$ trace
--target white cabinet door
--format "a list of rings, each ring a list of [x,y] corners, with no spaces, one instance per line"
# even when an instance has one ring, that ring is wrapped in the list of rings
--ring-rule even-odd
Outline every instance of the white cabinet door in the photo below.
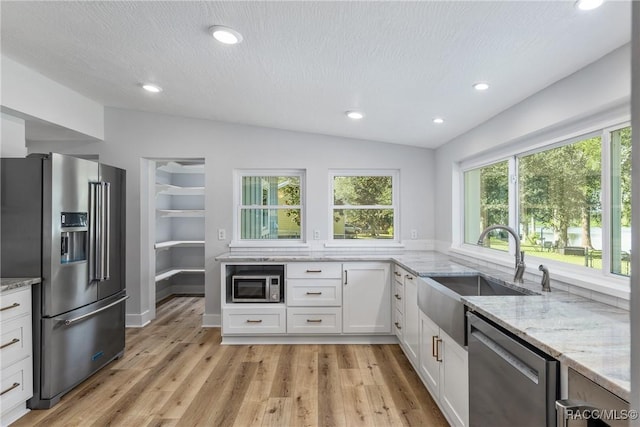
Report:
[[[435,346],[439,344],[435,341],[439,338],[439,328],[430,318],[421,311],[419,312],[420,324],[420,344],[421,348],[420,353],[419,372],[426,384],[433,397],[437,400],[439,396],[440,378],[440,359],[437,355]]]
[[[404,329],[402,337],[403,345],[408,357],[415,366],[418,364],[418,357],[420,349],[420,342],[419,329],[420,325],[418,301],[417,288],[417,278],[409,274],[405,274],[404,287]]]
[[[388,263],[348,263],[343,265],[343,333],[391,333],[391,292],[390,267]]]
[[[441,341],[439,351],[440,357],[443,361],[440,368],[440,400],[442,408],[447,414],[447,418],[456,426],[464,427],[468,426],[469,401],[468,400],[468,353],[451,338],[444,331],[440,330],[440,335]]]

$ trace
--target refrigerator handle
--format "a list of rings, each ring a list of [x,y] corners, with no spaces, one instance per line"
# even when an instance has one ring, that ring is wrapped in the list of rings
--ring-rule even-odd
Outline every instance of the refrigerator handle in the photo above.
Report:
[[[104,280],[110,280],[110,252],[111,218],[111,186],[109,182],[103,182],[104,186],[103,193],[105,198],[105,202],[103,205],[103,213],[105,220],[103,231],[104,249]]]
[[[102,227],[103,222],[102,217],[102,201],[103,195],[101,182],[95,182],[90,184],[90,238],[89,247],[91,251],[90,258],[89,272],[91,281],[102,281],[103,273],[102,259],[103,255],[102,248],[102,237],[103,232]]]

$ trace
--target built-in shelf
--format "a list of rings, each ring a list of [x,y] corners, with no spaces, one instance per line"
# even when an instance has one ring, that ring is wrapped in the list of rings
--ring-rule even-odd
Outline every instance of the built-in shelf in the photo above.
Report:
[[[155,249],[168,249],[174,247],[204,247],[204,240],[200,240],[188,241],[169,241],[159,242],[154,245]]]
[[[199,273],[203,273],[205,272],[204,268],[200,269],[196,268],[175,268],[159,272],[155,277],[155,281],[157,282],[168,279],[175,275],[185,273],[192,273],[190,274]]]
[[[204,173],[204,164],[202,163],[197,164],[181,163],[170,161],[163,165],[158,167],[157,170],[166,172],[171,173],[182,173],[180,174],[189,173],[195,173],[200,174]]]
[[[168,210],[164,209],[158,209],[157,213],[159,217],[204,217],[205,211],[201,209],[199,210],[192,210],[172,209]]]
[[[204,187],[181,187],[169,184],[156,184],[156,194],[161,195],[176,195],[193,196],[197,196],[204,195]]]

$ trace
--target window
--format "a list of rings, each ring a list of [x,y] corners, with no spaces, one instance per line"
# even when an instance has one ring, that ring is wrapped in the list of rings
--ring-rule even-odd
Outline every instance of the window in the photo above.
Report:
[[[357,173],[345,173],[335,172],[330,176],[332,201],[331,212],[331,218],[334,240],[350,239],[363,241],[386,240],[396,240],[397,224],[397,205],[396,198],[397,172]]]
[[[518,162],[519,228],[523,250],[534,255],[598,269],[602,269],[602,207],[600,202],[602,190],[601,181],[602,138],[597,136],[548,150],[520,157]]]
[[[509,216],[509,200],[508,161],[504,161],[464,172],[465,206],[465,242],[475,244],[482,230],[488,226],[495,224],[508,224]],[[488,246],[499,250],[508,251],[508,244],[506,233],[494,230],[487,238],[485,242]]]
[[[301,240],[303,217],[302,194],[303,172],[299,171],[287,172],[274,172],[259,171],[255,172],[241,172],[239,182],[240,188],[239,193],[238,218],[240,240],[255,240],[259,241],[270,240]]]
[[[485,227],[496,224],[509,225],[519,232],[522,250],[532,256],[626,276],[630,275],[631,241],[631,127],[617,127],[600,131],[590,135],[545,149],[516,155],[503,161],[464,171],[464,243],[476,244],[478,236]],[[498,231],[484,240],[492,249],[509,251],[509,236]]]
[[[612,131],[610,145],[611,161],[611,272],[617,274],[630,275],[631,251],[631,146],[632,136],[630,127]]]

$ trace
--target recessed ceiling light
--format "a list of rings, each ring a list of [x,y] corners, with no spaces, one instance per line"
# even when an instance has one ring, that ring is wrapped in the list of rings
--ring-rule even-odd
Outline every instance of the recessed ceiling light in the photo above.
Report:
[[[156,85],[152,84],[144,84],[143,83],[142,88],[149,92],[156,93],[162,92],[162,88]]]
[[[440,117],[437,117],[433,119],[433,123],[437,124],[441,124],[444,123],[444,119]]]
[[[604,0],[579,0],[575,2],[575,7],[579,9],[584,11],[596,9],[602,5]]]
[[[350,118],[355,120],[359,120],[363,118],[364,116],[365,115],[361,112],[357,111],[347,111],[345,114]]]
[[[489,84],[485,82],[478,82],[474,84],[473,83],[473,88],[478,91],[484,91],[488,89],[489,88]]]
[[[243,39],[242,35],[234,29],[228,27],[217,25],[215,25],[211,27],[210,26],[209,31],[213,38],[222,43],[231,45],[235,44],[240,43]]]

